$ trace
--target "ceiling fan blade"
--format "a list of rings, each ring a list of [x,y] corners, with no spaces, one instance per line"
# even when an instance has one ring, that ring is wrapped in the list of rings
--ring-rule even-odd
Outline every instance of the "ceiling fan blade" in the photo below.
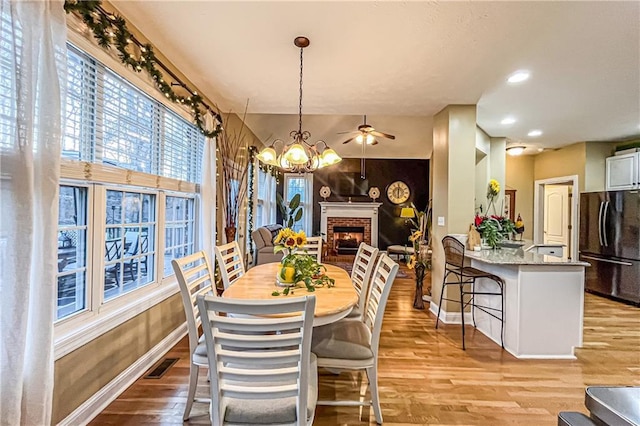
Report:
[[[350,142],[356,138],[354,137],[351,138],[343,142],[343,144],[346,144]]]
[[[359,133],[356,131],[344,131],[346,132],[341,132],[335,133],[339,135],[344,134],[350,134]]]
[[[395,136],[390,134],[373,130],[370,132],[369,133],[371,134],[378,137],[383,137],[385,138],[394,140],[395,138]]]
[[[376,145],[380,142],[376,139],[373,139],[375,140],[371,143],[372,147],[374,145]]]

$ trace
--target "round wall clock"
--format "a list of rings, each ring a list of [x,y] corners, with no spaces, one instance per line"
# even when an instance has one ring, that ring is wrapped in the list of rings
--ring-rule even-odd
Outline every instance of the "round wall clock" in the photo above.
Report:
[[[407,184],[401,181],[397,181],[390,184],[387,189],[387,196],[390,201],[395,204],[400,204],[406,202],[409,198],[410,194],[410,190]]]

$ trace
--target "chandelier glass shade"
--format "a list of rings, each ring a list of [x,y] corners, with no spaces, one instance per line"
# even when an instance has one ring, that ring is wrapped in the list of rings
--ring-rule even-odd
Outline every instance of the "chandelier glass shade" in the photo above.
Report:
[[[280,139],[275,140],[271,145],[263,149],[256,157],[263,163],[280,168],[283,172],[309,172],[338,163],[343,159],[322,140],[318,141],[313,144],[307,142],[311,135],[310,132],[302,130],[302,89],[303,67],[303,49],[309,45],[309,40],[305,37],[299,36],[294,40],[294,44],[300,48],[300,70],[299,93],[299,128],[290,133],[291,140],[288,143]],[[276,151],[276,146],[281,144],[280,151]]]

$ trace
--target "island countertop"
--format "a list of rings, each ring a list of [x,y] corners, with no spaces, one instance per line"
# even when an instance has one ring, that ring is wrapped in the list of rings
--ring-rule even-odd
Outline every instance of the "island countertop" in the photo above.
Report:
[[[574,260],[564,260],[558,257],[533,253],[525,251],[521,248],[517,249],[513,248],[502,248],[495,250],[484,250],[478,251],[466,250],[464,255],[468,258],[491,264],[510,265],[542,265],[565,266],[591,266],[586,262]]]

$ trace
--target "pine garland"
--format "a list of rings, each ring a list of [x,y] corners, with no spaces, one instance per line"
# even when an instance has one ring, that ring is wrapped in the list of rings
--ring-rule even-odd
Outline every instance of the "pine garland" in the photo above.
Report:
[[[157,88],[172,102],[184,105],[190,108],[194,123],[205,137],[211,138],[217,136],[222,130],[222,120],[221,115],[204,102],[202,97],[195,91],[190,90],[176,75],[156,58],[152,45],[138,41],[128,29],[124,18],[106,11],[101,6],[101,0],[65,0],[64,8],[67,13],[76,13],[91,30],[98,44],[105,49],[115,48],[121,62],[135,72],[145,71],[153,80]],[[211,113],[215,119],[215,127],[212,131],[205,128],[203,109]],[[190,94],[186,96],[178,95],[173,89],[174,84],[179,86]],[[165,81],[164,72],[171,77],[172,82]],[[158,65],[163,69],[164,73],[158,69]]]
[[[248,246],[252,252],[253,250],[253,244],[252,235],[254,224],[253,218],[255,185],[254,174],[255,157],[258,148],[252,145],[248,147],[248,153],[249,157],[248,162],[248,178],[249,186],[248,190],[247,213],[247,232]],[[253,259],[253,252],[252,257]]]

